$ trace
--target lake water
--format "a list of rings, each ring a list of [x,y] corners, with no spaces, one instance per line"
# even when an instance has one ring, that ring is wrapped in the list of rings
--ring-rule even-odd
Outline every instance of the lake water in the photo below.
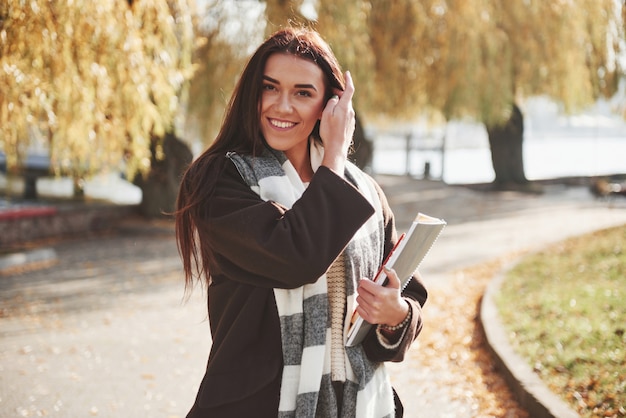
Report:
[[[614,110],[626,104],[626,98],[621,102],[599,102],[582,115],[564,116],[558,106],[545,98],[533,98],[524,105],[524,166],[526,175],[529,180],[547,179],[568,176],[600,176],[626,172],[626,121]],[[450,122],[444,130],[416,125],[396,129],[395,134],[370,132],[370,137],[374,139],[375,153],[372,166],[375,173],[406,174],[408,168],[411,175],[423,176],[425,162],[429,162],[431,177],[441,179],[450,184],[462,184],[492,182],[494,177],[487,135],[484,126],[476,123]],[[429,147],[440,146],[445,135],[445,152],[422,150],[414,150],[407,155],[406,135],[412,132],[414,144]]]
[[[608,137],[596,138],[562,138],[526,140],[523,145],[525,174],[529,180],[535,180],[571,176],[596,176],[626,173],[626,138]],[[411,151],[407,160],[406,140],[386,138],[375,142],[375,151],[372,165],[375,173],[388,174],[407,174],[407,164],[409,173],[417,177],[423,176],[425,163],[430,163],[430,174],[432,178],[442,179],[448,184],[465,184],[490,182],[494,180],[494,175],[488,143],[470,148],[446,148],[443,154],[439,151],[415,150]]]

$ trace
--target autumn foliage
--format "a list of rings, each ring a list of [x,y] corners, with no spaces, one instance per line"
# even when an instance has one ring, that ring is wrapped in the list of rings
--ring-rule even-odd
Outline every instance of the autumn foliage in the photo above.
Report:
[[[191,75],[191,56],[193,41],[191,0],[163,0],[127,2],[110,0],[96,1],[79,0],[63,1],[34,0],[27,2],[8,0],[0,4],[0,142],[0,148],[6,155],[9,170],[16,169],[33,143],[38,140],[48,149],[54,171],[60,174],[85,175],[109,168],[124,169],[130,175],[149,169],[151,135],[160,136],[171,129],[180,106],[179,100],[186,81]]]

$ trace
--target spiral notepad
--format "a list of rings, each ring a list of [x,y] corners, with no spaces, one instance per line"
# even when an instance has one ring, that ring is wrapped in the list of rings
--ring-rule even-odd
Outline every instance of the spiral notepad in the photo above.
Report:
[[[439,236],[446,224],[444,220],[420,213],[418,213],[407,233],[402,236],[388,256],[374,279],[375,283],[384,284],[387,278],[382,266],[395,270],[401,282],[402,289],[404,289],[432,246]],[[363,320],[355,310],[352,319],[352,323],[348,332],[346,346],[354,346],[360,343],[368,332],[372,325]]]

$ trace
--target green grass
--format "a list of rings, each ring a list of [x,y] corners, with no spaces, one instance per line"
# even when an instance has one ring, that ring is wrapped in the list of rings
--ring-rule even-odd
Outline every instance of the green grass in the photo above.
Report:
[[[626,226],[602,231],[568,240],[524,259],[508,273],[496,302],[514,349],[525,358],[546,384],[584,417],[626,417]]]

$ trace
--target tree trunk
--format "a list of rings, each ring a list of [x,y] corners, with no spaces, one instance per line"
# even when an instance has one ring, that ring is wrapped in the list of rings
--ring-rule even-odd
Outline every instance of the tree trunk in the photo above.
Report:
[[[159,217],[173,213],[178,192],[181,177],[184,171],[193,159],[193,155],[188,146],[173,134],[168,133],[163,140],[162,145],[165,157],[161,160],[156,158],[156,150],[157,140],[153,138],[151,150],[151,170],[145,177],[138,175],[134,182],[142,191],[142,200],[139,206],[139,210],[142,215],[150,218]]]
[[[75,176],[74,178],[73,176],[73,198],[79,200],[84,200],[85,198],[85,182],[83,178],[79,176]]]
[[[511,115],[508,121],[500,125],[487,127],[493,167],[495,173],[494,188],[498,190],[510,190],[533,191],[533,187],[526,178],[524,170],[523,157],[523,138],[524,124],[522,112],[516,104],[513,104]]]

